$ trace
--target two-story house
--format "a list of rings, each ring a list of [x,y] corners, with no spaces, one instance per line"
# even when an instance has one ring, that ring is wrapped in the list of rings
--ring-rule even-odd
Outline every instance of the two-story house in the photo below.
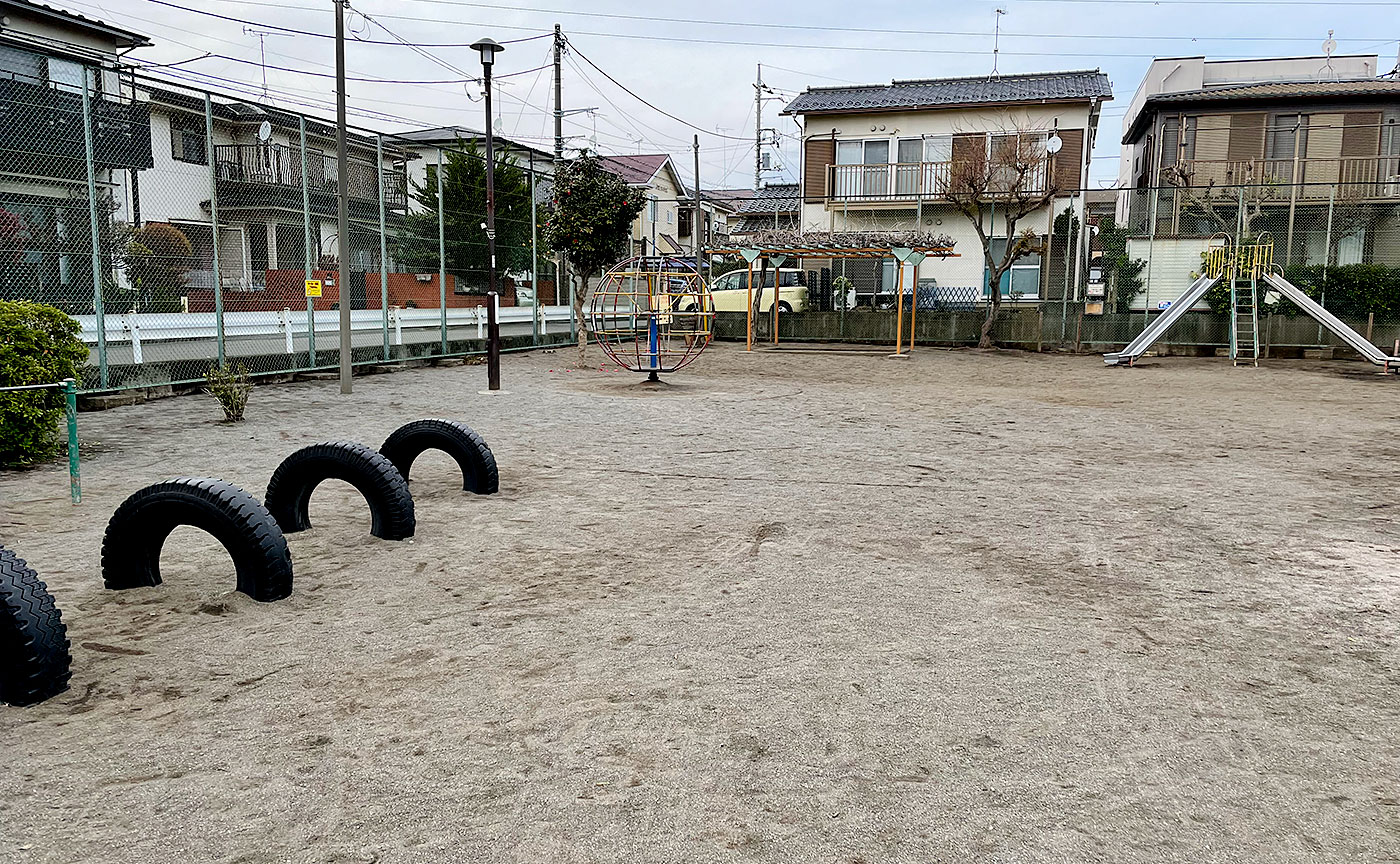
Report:
[[[1203,57],[1165,58],[1152,62],[1125,114],[1119,170],[1119,217],[1138,236],[1131,254],[1145,259],[1150,236],[1152,301],[1166,300],[1188,284],[1205,238],[1216,232],[1274,237],[1276,263],[1345,265],[1364,261],[1400,265],[1400,79],[1376,77],[1378,59],[1374,54],[1238,60],[1207,60]]]
[[[376,307],[380,266],[379,201],[382,186],[386,225],[390,232],[408,205],[405,166],[409,153],[385,135],[382,162],[376,138],[358,133],[348,134],[348,208],[351,232],[347,243],[338,236],[338,177],[334,126],[307,118],[303,153],[301,117],[273,106],[221,98],[211,100],[213,142],[207,141],[204,97],[143,82],[136,89],[150,112],[153,170],[133,174],[122,185],[122,194],[133,202],[133,225],[164,223],[177,227],[190,242],[194,258],[184,280],[192,310],[212,305],[214,235],[210,191],[217,194],[219,280],[229,309],[275,309],[303,304],[302,284],[308,259],[314,271],[332,271],[340,254],[347,254],[350,280],[347,290],[352,308]],[[327,309],[340,298],[333,283],[319,304]],[[308,256],[306,209],[310,211],[310,252]]]
[[[667,154],[603,155],[600,160],[603,167],[618,176],[630,186],[642,190],[646,199],[646,206],[633,222],[630,239],[630,254],[635,255],[694,255],[693,231],[685,243],[680,241],[682,210],[690,206],[687,188],[680,177],[671,157]]]
[[[0,0],[0,296],[47,301],[73,314],[92,313],[94,304],[89,197],[89,164],[86,154],[83,90],[88,92],[93,188],[100,207],[112,211],[114,220],[130,219],[131,201],[114,191],[123,177],[152,165],[151,142],[147,107],[133,99],[120,56],[128,50],[151,44],[146,37],[120,27],[25,0]]]
[[[960,257],[926,260],[917,271],[919,280],[936,280],[938,285],[988,289],[981,245],[970,221],[948,201],[954,180],[975,165],[996,171],[997,155],[1012,140],[1043,154],[1043,167],[1033,173],[1027,184],[1048,193],[1046,207],[1027,216],[1017,227],[1045,235],[1051,231],[1053,214],[1071,206],[1081,215],[1094,136],[1104,102],[1112,98],[1110,82],[1101,71],[1079,71],[894,81],[887,85],[808,88],[781,112],[798,117],[803,127],[800,224],[803,231],[918,230],[950,236]],[[1002,294],[1028,299],[1051,296],[1060,285],[1034,255],[1019,260],[1001,286]],[[879,296],[893,285],[895,261],[847,263],[845,271],[869,296]],[[995,246],[1007,243],[1005,223],[995,212],[995,200],[989,200]]]

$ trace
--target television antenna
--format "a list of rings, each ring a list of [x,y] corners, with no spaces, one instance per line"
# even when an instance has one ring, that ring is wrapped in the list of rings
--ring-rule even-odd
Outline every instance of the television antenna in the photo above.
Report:
[[[997,8],[995,11],[994,44],[993,59],[993,68],[989,78],[994,78],[999,77],[998,67],[999,53],[999,36],[1000,18],[1007,14],[1007,10],[1003,8]]]
[[[262,75],[262,98],[266,101],[270,99],[268,90],[265,39],[269,36],[284,36],[289,34],[274,31],[257,29],[245,25],[242,29],[244,34],[255,36],[259,39],[260,49],[260,64]]]

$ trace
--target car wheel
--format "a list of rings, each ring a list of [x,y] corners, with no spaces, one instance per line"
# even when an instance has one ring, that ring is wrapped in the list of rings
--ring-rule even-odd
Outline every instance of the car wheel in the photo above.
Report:
[[[792,306],[787,301],[779,301],[778,307],[781,314],[789,314],[793,312]]]

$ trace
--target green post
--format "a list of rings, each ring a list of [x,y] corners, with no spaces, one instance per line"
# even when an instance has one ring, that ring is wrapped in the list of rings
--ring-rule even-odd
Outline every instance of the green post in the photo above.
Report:
[[[81,107],[83,114],[83,124],[90,222],[91,258],[94,309],[96,318],[100,386],[103,390],[108,387],[108,364],[105,325],[105,312],[102,294],[102,277],[101,240],[99,228],[91,106],[87,68],[84,66]]]
[[[532,345],[539,345],[539,325],[540,305],[539,300],[538,247],[536,188],[536,180],[533,156],[534,151],[530,149],[529,176],[529,188],[531,200],[530,216],[531,222],[531,266],[532,300],[531,309],[533,322],[532,327]]]
[[[313,244],[309,195],[308,161],[305,116],[299,116],[303,215],[304,221],[304,243],[305,279],[309,281],[312,277],[313,263]],[[306,299],[307,305],[308,350],[309,368],[316,368],[315,326],[314,319],[314,299],[308,296]]]
[[[383,357],[386,362],[391,359],[389,331],[388,300],[387,282],[388,278],[387,255],[385,183],[383,164],[383,134],[376,136],[376,167],[378,187],[380,258],[380,270],[381,282],[380,287]]]
[[[70,478],[70,495],[74,505],[81,503],[81,490],[79,460],[79,449],[76,396],[77,392],[76,382],[70,378],[63,381],[68,438],[68,455]]]
[[[443,194],[444,187],[442,150],[439,146],[437,158],[436,187],[438,202],[439,281],[441,354],[445,356],[448,351],[448,337],[446,295],[446,269],[444,205]]]
[[[206,93],[204,101],[206,141],[205,146],[209,172],[212,251],[213,293],[215,312],[217,355],[218,364],[221,369],[225,366],[225,334],[223,317],[222,294],[219,254],[219,221],[217,194],[217,168],[214,144],[212,112],[212,102],[210,96]]]

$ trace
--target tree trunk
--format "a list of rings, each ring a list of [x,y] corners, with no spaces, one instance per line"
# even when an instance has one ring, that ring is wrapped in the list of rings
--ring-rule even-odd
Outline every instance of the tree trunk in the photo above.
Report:
[[[586,362],[587,331],[587,321],[583,313],[583,309],[587,283],[585,278],[574,293],[573,303],[574,317],[576,322],[578,355],[577,364],[581,368]],[[569,278],[571,283],[576,279],[572,273]]]
[[[994,278],[989,281],[989,300],[987,314],[982,326],[979,342],[977,346],[980,349],[989,349],[997,347],[991,336],[991,332],[1000,307],[1001,300],[1000,289],[1000,273],[993,273]]]

